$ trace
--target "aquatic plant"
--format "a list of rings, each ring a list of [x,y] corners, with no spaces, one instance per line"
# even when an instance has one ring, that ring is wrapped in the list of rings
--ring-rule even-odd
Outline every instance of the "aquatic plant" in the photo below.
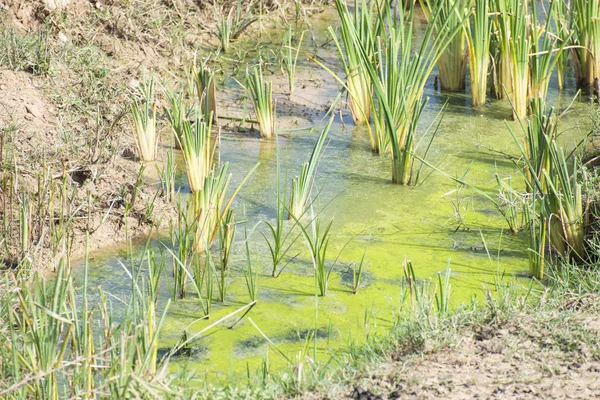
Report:
[[[540,98],[531,102],[533,110],[537,109],[537,115],[528,126],[526,146],[522,146],[513,131],[509,129],[522,156],[524,164],[523,175],[534,198],[539,196],[539,210],[533,210],[539,213],[540,225],[548,231],[546,238],[556,253],[563,257],[578,260],[585,260],[584,235],[584,215],[581,185],[577,179],[581,164],[577,157],[571,152],[568,157],[563,149],[558,146],[555,132],[556,126],[552,116],[552,111],[546,112],[544,103]],[[531,211],[527,218],[530,222],[534,217]],[[567,162],[573,162],[571,167]]]
[[[232,175],[227,173],[228,165],[226,162],[218,171],[215,167],[205,178],[203,188],[199,191],[193,194],[192,200],[194,213],[196,238],[195,245],[198,252],[202,252],[210,246],[218,234],[219,228],[225,219],[235,198],[251,174],[255,171],[259,164],[256,164],[247,174],[226,202],[227,191]]]
[[[217,110],[216,87],[215,79],[213,70],[207,65],[207,59],[198,67],[194,61],[191,70],[191,77],[194,83],[194,87],[196,90],[196,94],[202,118],[205,122],[215,123],[218,119]]]
[[[242,4],[242,0],[237,0],[237,7],[232,7],[226,15],[222,9],[218,13],[215,9],[215,14],[217,21],[217,36],[221,43],[221,48],[223,52],[227,52],[230,47],[230,43],[238,38],[250,25],[259,19],[251,16],[250,10],[253,4],[253,1],[248,2],[244,11]]]
[[[439,82],[441,90],[452,91],[456,91],[464,89],[465,85],[467,65],[467,53],[465,45],[465,31],[461,30],[452,39],[437,61]],[[442,25],[446,29],[462,28],[464,23],[467,19],[468,8],[466,3],[462,0],[450,0],[439,2],[439,5],[432,4],[432,0],[419,0],[428,20],[435,7],[439,15],[436,22]],[[476,39],[485,40],[475,36]],[[486,41],[489,46],[489,40]]]
[[[578,85],[593,85],[596,78],[600,79],[600,2],[591,0],[572,0],[570,14],[572,19],[571,25],[574,32],[573,37],[575,42],[578,46],[574,51],[576,56],[574,62]]]
[[[155,307],[158,303],[158,299],[159,295],[161,278],[164,272],[166,266],[164,256],[161,251],[160,258],[152,249],[148,249],[146,257],[148,268],[148,281],[147,285],[148,287],[147,291],[148,295],[153,302],[154,302]]]
[[[290,237],[294,231],[294,226],[286,229],[285,225],[286,219],[285,215],[287,210],[286,201],[287,194],[285,178],[282,183],[280,169],[279,146],[277,141],[276,146],[276,179],[277,185],[276,189],[275,222],[272,223],[266,220],[264,222],[268,227],[271,239],[268,238],[266,234],[261,231],[261,233],[268,245],[272,263],[272,268],[271,277],[278,277],[289,264],[289,262],[279,268],[283,260],[286,256],[288,252],[301,234],[300,232],[294,237]]]
[[[557,125],[556,118],[552,109],[547,110],[545,102],[542,98],[537,97],[530,100],[531,117],[527,122],[524,145],[525,156],[528,164],[525,168],[526,184],[529,192],[533,192],[539,183],[538,191],[545,191],[547,188],[543,172],[545,170],[549,170],[551,166],[549,147],[557,136]]]
[[[466,38],[468,46],[470,75],[472,107],[476,107],[484,105],[486,101],[488,74],[490,55],[490,38],[492,33],[493,25],[488,15],[489,5],[489,0],[476,0],[474,4],[474,10],[470,18],[470,23],[465,24]]]
[[[368,3],[364,0],[354,0],[354,13],[350,12],[345,0],[336,0],[335,4],[341,23],[340,29],[341,43],[334,30],[330,27],[329,32],[335,44],[346,75],[345,87],[349,95],[351,113],[355,123],[368,123],[372,106],[372,87],[369,76],[363,64],[364,60],[355,46],[354,40],[359,41],[368,53],[369,62],[373,62],[371,58],[375,51],[375,38],[383,33],[382,29],[381,16],[388,11],[389,5],[388,0]]]
[[[357,293],[360,286],[361,281],[364,267],[364,263],[366,254],[366,249],[361,259],[360,263],[353,263],[353,269],[352,267],[353,275],[353,294]]]
[[[262,68],[260,65],[258,68],[254,68],[252,73],[246,73],[246,89],[250,94],[258,121],[261,137],[266,138],[270,138],[277,133],[275,131],[275,126],[272,83],[264,81]]]
[[[546,265],[546,248],[547,222],[545,218],[539,216],[537,204],[541,203],[535,195],[532,200],[526,204],[524,215],[527,229],[529,273],[531,276],[539,280],[543,279]]]
[[[246,255],[246,267],[244,271],[244,275],[247,289],[251,301],[256,301],[258,297],[258,291],[257,280],[258,274],[253,271],[251,258],[249,246],[249,239],[247,229],[245,226],[244,234]]]
[[[518,6],[518,0],[492,0],[491,7],[492,15],[494,16],[495,34],[497,44],[495,61],[496,79],[495,86],[497,98],[502,99],[511,94],[513,85],[512,82],[512,72],[511,41],[514,40],[511,28],[512,22]]]
[[[224,271],[228,269],[229,261],[230,256],[234,241],[236,227],[234,210],[229,209],[225,215],[220,224],[219,231],[219,245],[221,260],[221,267],[222,275],[224,275]]]
[[[569,12],[569,6],[566,1],[557,0],[553,0],[552,9],[555,14],[550,16],[555,22],[555,28],[556,30],[555,35],[558,37],[559,43],[565,45],[569,43],[572,36],[572,30],[570,29]],[[561,51],[556,55],[557,59],[556,64],[558,89],[560,90],[564,88],[565,84],[565,75],[567,67],[569,52],[565,51]]]
[[[188,114],[182,91],[176,92],[173,91],[169,88],[163,86],[163,93],[169,106],[164,108],[165,115],[175,137],[176,138],[182,135],[184,121],[188,119]],[[177,138],[175,143],[179,145]]]
[[[131,106],[131,113],[134,124],[135,140],[139,156],[142,161],[153,161],[156,159],[157,145],[156,118],[156,113],[154,99],[154,77],[152,73],[148,78],[144,74],[138,90],[141,101],[141,105],[136,98]]]
[[[438,281],[434,290],[434,295],[435,303],[437,310],[439,314],[447,314],[449,310],[450,292],[451,288],[450,281],[451,272],[450,265],[450,261],[448,261],[444,274],[438,272],[437,277]]]
[[[507,223],[512,234],[516,234],[521,231],[525,223],[525,197],[519,193],[513,188],[511,176],[502,180],[499,175],[495,175],[498,188],[498,202],[495,202],[496,207]]]
[[[555,1],[550,1],[550,8],[546,12],[547,18],[543,27],[538,26],[537,22],[537,5],[534,1],[531,6],[532,12],[531,19],[532,21],[529,28],[531,41],[531,47],[529,56],[530,70],[529,98],[533,98],[540,97],[545,99],[552,72],[558,63],[561,59],[563,51],[566,46],[571,35],[570,33],[563,33],[563,37],[558,37],[555,33],[551,31],[551,27],[558,27],[555,29],[560,29],[560,22],[555,20],[556,14],[553,8],[562,6],[556,4],[562,3],[562,0]]]
[[[310,160],[302,165],[300,175],[292,179],[291,185],[290,206],[288,210],[290,220],[293,216],[299,220],[305,213],[309,205],[311,193],[314,185],[317,170],[324,144],[333,121],[332,116],[325,127],[321,132],[311,154]]]
[[[314,271],[316,293],[320,296],[325,296],[327,292],[330,275],[338,260],[342,252],[349,242],[344,245],[338,254],[334,262],[327,269],[327,252],[330,239],[330,230],[333,220],[332,220],[322,229],[320,218],[314,215],[311,208],[312,219],[306,227],[302,225],[298,219],[292,215],[294,219],[300,228],[310,253]]]
[[[527,111],[529,95],[529,81],[530,77],[529,64],[529,57],[532,39],[529,34],[529,17],[527,13],[527,6],[524,1],[514,0],[516,2],[513,14],[510,18],[511,39],[509,44],[510,54],[510,61],[512,69],[512,74],[511,78],[512,88],[509,98],[513,108],[513,115],[514,119],[524,120],[527,116]]]
[[[435,64],[452,39],[463,27],[447,28],[448,21],[444,24],[437,23],[439,16],[437,8],[431,14],[430,23],[426,26],[422,41],[415,52],[412,48],[414,9],[414,5],[410,5],[407,9],[399,8],[397,18],[387,17],[387,28],[389,33],[384,43],[378,39],[375,67],[371,62],[369,50],[360,41],[355,31],[351,31],[354,45],[359,50],[363,65],[369,74],[378,102],[378,112],[382,114],[387,134],[390,139],[392,150],[392,182],[406,185],[411,184],[414,159],[414,139],[421,114],[427,102],[422,100],[424,85]]]
[[[206,122],[197,116],[193,124],[185,118],[180,127],[180,131],[176,133],[176,138],[181,147],[186,167],[187,174],[191,192],[196,193],[203,189],[205,181],[213,166],[216,143],[211,146],[211,122]]]
[[[162,190],[162,194],[169,202],[173,202],[175,199],[176,190],[175,189],[175,181],[176,167],[175,165],[173,151],[167,152],[167,159],[166,163],[163,168],[158,168],[159,175],[161,183]]]
[[[193,225],[188,217],[189,211],[187,206],[185,207],[177,202],[177,224],[169,223],[169,236],[171,243],[170,248],[174,250],[172,261],[172,271],[173,281],[171,287],[171,295],[173,299],[183,299],[186,294],[186,285],[189,272],[185,270],[189,267],[194,258],[193,249]]]
[[[584,236],[584,214],[581,185],[578,181],[578,173],[581,167],[580,160],[572,154],[572,167],[568,165],[564,149],[559,147],[554,140],[550,145],[549,157],[550,161],[550,170],[544,170],[545,180],[548,186],[548,190],[545,197],[545,215],[548,219],[549,241],[552,246],[561,256],[581,261],[585,259]]]
[[[293,46],[294,33],[292,27],[289,25],[284,33],[282,49],[280,51],[280,58],[283,70],[287,73],[288,79],[289,94],[292,95],[294,91],[294,78],[297,67],[297,63],[304,36],[304,31],[301,35],[295,49]]]

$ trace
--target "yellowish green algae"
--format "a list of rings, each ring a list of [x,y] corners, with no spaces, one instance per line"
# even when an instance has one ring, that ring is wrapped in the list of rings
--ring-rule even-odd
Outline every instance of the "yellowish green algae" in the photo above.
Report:
[[[511,235],[502,217],[491,202],[467,187],[460,187],[449,177],[424,167],[419,186],[408,187],[390,184],[391,159],[371,154],[364,127],[352,127],[350,116],[345,116],[343,125],[338,119],[334,124],[318,170],[317,188],[321,191],[314,207],[324,221],[334,220],[329,255],[331,262],[349,240],[331,276],[326,297],[316,297],[314,276],[307,249],[301,237],[289,252],[284,264],[297,254],[279,278],[272,278],[268,248],[259,230],[267,232],[264,223],[251,230],[261,220],[273,220],[276,206],[276,150],[274,144],[254,138],[223,135],[220,149],[221,161],[230,163],[234,186],[255,163],[261,164],[241,192],[234,206],[240,222],[244,211],[251,236],[250,245],[253,266],[258,273],[258,304],[231,329],[235,317],[212,329],[192,345],[191,355],[174,357],[171,368],[183,367],[212,379],[226,379],[230,376],[257,370],[266,358],[272,371],[287,365],[285,359],[271,348],[250,320],[293,362],[313,333],[317,340],[310,342],[310,355],[316,345],[318,358],[325,361],[328,351],[385,331],[392,326],[395,312],[400,308],[404,259],[412,260],[418,279],[432,282],[451,264],[451,304],[455,306],[474,298],[482,300],[486,289],[492,289],[497,279],[516,279],[527,285],[527,247],[524,235]],[[507,124],[520,136],[522,131],[518,123],[504,121],[511,116],[508,102],[492,101],[484,107],[472,110],[468,95],[434,92],[432,78],[425,95],[432,97],[422,121],[422,132],[431,123],[444,103],[449,100],[442,124],[429,153],[428,161],[446,174],[459,179],[467,171],[465,181],[495,197],[497,190],[494,175],[513,176],[516,187],[521,187],[515,165],[504,154],[517,155]],[[242,225],[237,233],[225,304],[214,301],[210,319],[201,321],[202,308],[189,284],[189,298],[172,302],[162,331],[161,347],[165,352],[187,332],[188,337],[250,302],[242,271],[246,264]],[[92,254],[90,268],[90,287],[99,286],[119,297],[130,294],[129,278],[117,260],[128,260],[127,245],[119,249]],[[290,134],[279,139],[282,176],[294,177],[309,156],[317,134]],[[562,118],[561,127],[566,132],[561,141],[568,147],[586,135],[591,111],[585,103],[576,102],[571,113]],[[367,254],[363,280],[357,294],[352,294],[352,263],[359,262],[366,248]],[[566,107],[574,93],[559,94],[552,92],[549,100],[560,109]],[[163,277],[161,308],[169,296],[167,283]],[[140,257],[144,241],[134,243],[134,259]],[[331,88],[332,100],[337,88]],[[166,255],[168,272],[171,262]],[[164,247],[154,241],[156,249]],[[420,147],[427,145],[427,136]],[[117,311],[121,304],[115,301]]]

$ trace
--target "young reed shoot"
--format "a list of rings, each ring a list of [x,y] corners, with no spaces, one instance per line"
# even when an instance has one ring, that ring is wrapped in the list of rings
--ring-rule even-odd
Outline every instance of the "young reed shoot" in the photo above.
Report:
[[[294,78],[297,67],[297,63],[304,36],[304,32],[303,31],[294,49],[294,32],[291,26],[289,26],[284,33],[283,44],[282,48],[280,51],[280,58],[283,71],[287,74],[289,91],[290,97],[294,91]]]
[[[292,179],[289,212],[291,220],[292,214],[296,219],[300,219],[306,212],[310,204],[310,198],[316,176],[318,166],[324,144],[330,129],[333,122],[332,116],[320,134],[311,154],[309,161],[301,166],[301,171],[299,176]]]
[[[247,229],[245,226],[244,233],[244,238],[246,254],[246,267],[244,271],[244,275],[246,284],[248,291],[249,296],[251,301],[256,301],[258,297],[258,290],[257,281],[258,273],[253,272],[251,256],[249,246],[249,241]]]
[[[234,200],[241,189],[252,173],[255,171],[259,164],[255,165],[244,178],[226,202],[227,191],[232,175],[227,173],[228,165],[226,162],[219,170],[213,169],[204,180],[204,184],[202,189],[193,195],[193,205],[195,222],[196,238],[196,248],[198,252],[202,252],[210,246],[218,234],[223,221],[225,220]]]
[[[365,257],[366,255],[366,249],[361,259],[360,263],[353,263],[353,294],[357,293],[360,286],[363,273]]]
[[[202,118],[206,122],[216,123],[218,119],[217,112],[216,83],[213,70],[207,64],[207,59],[198,67],[194,61],[191,71],[191,79],[194,83],[194,86]]]
[[[205,180],[213,167],[216,144],[211,145],[211,130],[212,124],[203,120],[198,116],[193,124],[184,118],[179,132],[176,132],[176,138],[181,147],[186,167],[186,170],[191,192],[196,194],[203,189]]]
[[[252,16],[250,10],[254,2],[252,1],[248,2],[245,9],[242,6],[242,0],[237,0],[237,6],[232,7],[226,15],[223,9],[215,12],[217,23],[217,36],[221,43],[221,50],[224,52],[228,52],[230,48],[230,43],[239,38],[239,37],[250,25],[258,20],[258,18]]]
[[[141,105],[136,98],[131,106],[131,113],[134,125],[135,135],[135,140],[138,150],[138,155],[142,161],[154,161],[156,158],[157,149],[156,112],[156,108],[154,100],[154,77],[151,73],[149,77],[144,76],[138,90],[138,95],[141,99]]]
[[[246,74],[246,89],[250,94],[258,122],[261,137],[269,139],[275,135],[275,112],[273,102],[273,94],[272,83],[264,80],[261,65],[257,68],[255,67],[252,72]]]
[[[279,151],[279,147],[277,142],[276,153],[276,159],[277,165],[276,170],[276,179],[277,183],[276,194],[276,209],[275,222],[273,223],[265,220],[270,238],[266,234],[261,231],[261,233],[268,245],[272,263],[272,269],[271,276],[275,278],[279,276],[287,266],[289,262],[283,265],[281,265],[288,252],[301,234],[293,236],[295,223],[290,227],[286,229],[286,218],[285,216],[287,208],[287,192],[284,179],[282,185]]]

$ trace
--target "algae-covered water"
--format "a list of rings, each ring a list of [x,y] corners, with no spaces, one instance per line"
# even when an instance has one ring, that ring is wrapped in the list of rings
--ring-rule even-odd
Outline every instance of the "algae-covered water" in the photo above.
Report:
[[[272,278],[268,248],[260,232],[268,232],[262,221],[273,221],[276,214],[276,143],[241,134],[223,134],[219,149],[221,161],[229,163],[233,186],[259,161],[259,166],[241,191],[234,205],[239,221],[225,304],[214,301],[210,319],[197,321],[204,313],[192,289],[188,298],[171,302],[163,328],[160,347],[166,350],[180,339],[184,331],[190,336],[250,301],[242,271],[246,264],[243,232],[245,224],[249,232],[252,265],[258,273],[258,304],[230,330],[235,318],[213,328],[192,345],[191,355],[174,357],[173,364],[215,378],[258,369],[266,357],[272,370],[285,365],[284,358],[271,348],[257,327],[292,361],[310,338],[319,359],[326,360],[328,351],[385,331],[391,326],[400,306],[404,259],[411,260],[419,279],[432,281],[449,266],[451,273],[451,306],[474,299],[482,300],[486,290],[492,289],[497,279],[515,279],[527,286],[527,247],[524,235],[512,235],[500,214],[491,202],[468,188],[458,186],[450,177],[426,167],[422,170],[421,185],[409,187],[391,184],[391,159],[371,154],[365,128],[354,127],[347,112],[342,121],[338,116],[333,124],[317,175],[315,210],[325,222],[333,220],[329,257],[332,262],[346,244],[332,273],[326,297],[316,297],[314,275],[306,245],[300,237],[288,253],[289,264],[279,278]],[[515,186],[520,186],[515,166],[504,154],[517,155],[517,150],[505,122],[511,113],[507,102],[491,101],[484,107],[472,110],[468,94],[441,93],[433,90],[433,76],[425,92],[430,98],[422,123],[423,132],[447,100],[448,104],[427,160],[446,174],[463,179],[494,196],[497,191],[495,174],[505,177],[514,176]],[[91,254],[89,269],[89,285],[102,287],[118,297],[130,293],[131,283],[121,264],[129,265],[129,247]],[[324,110],[305,131],[286,131],[278,140],[282,175],[295,176],[309,157],[325,119]],[[562,119],[563,142],[567,147],[584,137],[589,127],[590,108],[583,102],[575,102],[570,113]],[[352,263],[359,262],[366,249],[365,274],[357,294],[352,294]],[[554,88],[548,100],[560,110],[569,104],[576,92],[567,90],[560,94]],[[134,259],[140,257],[146,240],[138,240],[132,246]],[[163,279],[160,309],[164,307],[169,296],[167,280]],[[318,92],[322,96],[336,97],[338,87],[334,84]],[[334,60],[331,45],[321,49],[324,59]],[[182,193],[188,193],[184,171],[179,174]],[[300,69],[319,69],[316,65],[305,61]],[[164,248],[157,234],[152,243],[157,249]],[[509,125],[522,135],[519,125],[511,121]],[[169,272],[171,259],[165,255]]]

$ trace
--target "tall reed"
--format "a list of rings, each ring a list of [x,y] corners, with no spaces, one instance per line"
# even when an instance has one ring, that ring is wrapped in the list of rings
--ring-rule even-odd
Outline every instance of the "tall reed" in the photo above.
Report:
[[[488,15],[489,5],[489,0],[475,0],[474,7],[474,11],[471,15],[470,19],[470,23],[465,24],[466,38],[468,46],[470,74],[471,92],[472,106],[476,107],[484,105],[486,101],[488,74],[490,55],[490,38],[492,33],[493,25]]]
[[[350,110],[355,123],[368,123],[372,107],[372,87],[368,73],[365,69],[360,54],[353,41],[352,35],[356,35],[357,39],[362,43],[370,58],[375,53],[375,38],[383,33],[383,26],[381,16],[389,7],[388,0],[369,3],[365,0],[354,0],[354,13],[350,12],[345,0],[336,0],[335,4],[341,23],[340,29],[341,41],[339,41],[335,32],[331,27],[329,30],[335,44],[346,75],[346,82],[345,86],[350,100]]]
[[[492,0],[492,9],[494,17],[495,29],[495,34],[497,45],[495,62],[496,78],[495,86],[496,90],[496,94],[499,99],[503,99],[512,93],[512,68],[511,43],[514,39],[514,35],[512,32],[512,21],[515,15],[517,6],[519,0]]]
[[[532,20],[529,28],[531,41],[531,46],[529,58],[530,68],[529,98],[539,97],[545,99],[553,70],[561,59],[562,54],[571,34],[566,34],[562,39],[550,30],[553,26],[560,30],[560,22],[555,20],[556,14],[554,9],[562,0],[551,0],[549,10],[545,11],[548,14],[543,27],[537,25],[537,10],[538,6],[536,2],[532,2],[531,10],[532,10],[531,18]]]
[[[422,100],[424,85],[435,64],[454,36],[462,30],[462,26],[449,28],[447,23],[437,23],[440,14],[436,7],[432,13],[421,43],[415,51],[412,47],[414,12],[414,4],[405,9],[399,9],[397,18],[387,17],[387,29],[389,33],[384,42],[378,40],[375,67],[371,62],[369,50],[360,40],[356,32],[351,30],[354,45],[360,52],[362,64],[369,74],[377,99],[379,108],[392,148],[392,182],[407,185],[411,183],[414,160],[414,139],[421,114],[427,101]],[[434,26],[437,33],[434,36]]]
[[[530,17],[527,12],[527,5],[524,0],[514,0],[516,4],[510,20],[511,39],[509,45],[512,70],[512,89],[509,97],[513,107],[513,115],[514,119],[523,120],[527,117],[530,73],[529,68],[529,57],[531,46],[531,39],[529,32]]]
[[[593,85],[596,78],[600,79],[600,2],[592,0],[571,0],[571,9],[572,27],[574,30],[574,38],[575,42],[579,47],[575,49],[575,69],[577,80],[579,85]]]
[[[467,53],[465,45],[465,32],[462,30],[454,36],[440,57],[437,63],[439,83],[442,90],[451,91],[456,91],[463,90],[465,87],[467,64]],[[437,24],[446,25],[446,29],[453,29],[457,27],[462,27],[466,19],[468,10],[467,5],[463,0],[450,0],[439,2],[439,5],[433,4],[431,0],[419,0],[428,20],[435,7],[440,16],[437,20]]]

